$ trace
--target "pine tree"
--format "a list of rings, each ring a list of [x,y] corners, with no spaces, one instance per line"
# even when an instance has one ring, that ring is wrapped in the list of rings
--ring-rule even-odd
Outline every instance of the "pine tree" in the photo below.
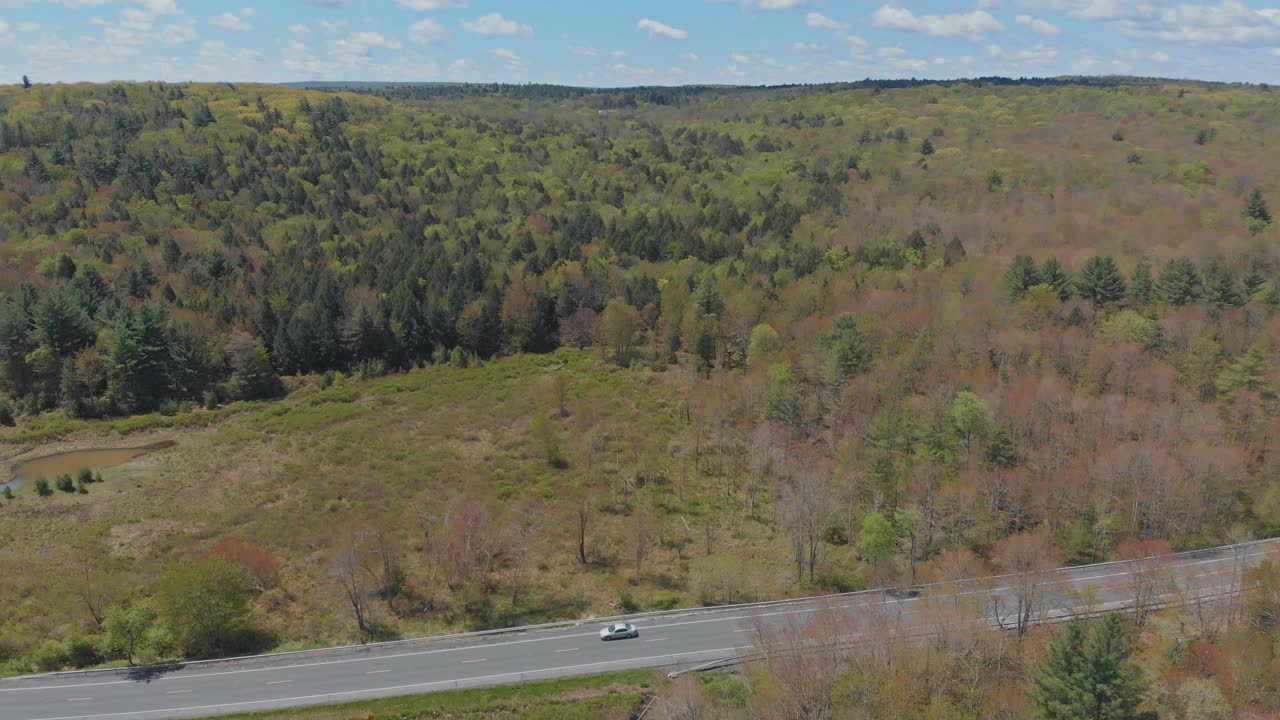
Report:
[[[1025,255],[1017,255],[1013,260],[1004,277],[1005,290],[1008,297],[1013,300],[1020,299],[1028,289],[1043,282],[1032,258]]]
[[[1030,694],[1035,708],[1034,716],[1040,720],[1130,720],[1138,716],[1136,712],[1146,688],[1140,668],[1131,661],[1133,650],[1120,615],[1109,615],[1090,635],[1082,621],[1073,621],[1057,634],[1045,655],[1032,671],[1033,687]]]
[[[1266,278],[1267,268],[1265,262],[1261,258],[1253,257],[1248,263],[1243,281],[1245,291],[1247,296],[1251,297],[1259,291],[1266,282]]]
[[[1135,268],[1130,279],[1130,296],[1142,303],[1150,302],[1154,293],[1154,284],[1152,279],[1151,268],[1147,262],[1141,262]]]
[[[1065,301],[1071,298],[1073,294],[1073,286],[1074,282],[1071,276],[1062,266],[1056,258],[1049,258],[1042,264],[1039,274],[1041,282],[1050,285],[1057,293],[1060,300]]]
[[[1077,284],[1077,289],[1080,297],[1090,300],[1099,306],[1120,302],[1125,298],[1127,289],[1125,281],[1119,271],[1113,258],[1109,256],[1096,256],[1089,259]]]
[[[1243,214],[1247,220],[1253,220],[1257,221],[1263,225],[1269,225],[1272,221],[1272,217],[1265,199],[1262,195],[1260,189],[1255,188],[1246,201]]]
[[[24,74],[22,77],[22,86],[24,90],[28,90],[33,86],[28,76]]]
[[[1203,283],[1198,270],[1192,261],[1186,258],[1178,258],[1168,262],[1160,274],[1156,289],[1156,296],[1160,301],[1171,305],[1182,306],[1199,301],[1203,295]]]
[[[829,349],[829,363],[832,375],[841,381],[854,375],[864,372],[869,368],[872,354],[871,348],[865,336],[858,327],[853,315],[846,313],[837,317],[831,328],[822,335],[821,342]]]
[[[1208,274],[1207,278],[1205,298],[1209,304],[1220,307],[1237,307],[1243,305],[1245,300],[1240,291],[1230,270],[1223,265],[1215,265]]]

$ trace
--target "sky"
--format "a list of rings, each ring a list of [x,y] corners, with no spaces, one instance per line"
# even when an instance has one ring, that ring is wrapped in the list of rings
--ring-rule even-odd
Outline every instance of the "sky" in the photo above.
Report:
[[[941,79],[990,75],[1031,76],[1123,74],[1280,84],[1280,0],[627,0],[61,0],[0,0],[0,82],[17,82],[24,73],[37,82],[133,80],[267,82],[333,80],[535,82],[593,86],[670,85],[697,83],[769,84],[912,77]]]

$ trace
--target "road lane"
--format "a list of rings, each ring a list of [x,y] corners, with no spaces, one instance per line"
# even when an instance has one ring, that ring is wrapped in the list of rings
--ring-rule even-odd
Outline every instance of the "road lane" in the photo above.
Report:
[[[167,670],[144,669],[25,677],[0,681],[0,720],[66,720],[88,718],[124,720],[186,717],[407,694],[644,667],[684,666],[732,657],[752,646],[754,624],[779,625],[804,619],[824,610],[849,613],[852,619],[880,612],[907,629],[927,629],[931,620],[929,606],[917,598],[895,598],[883,593],[862,593],[753,608],[731,608],[636,620],[641,640],[599,641],[596,624],[512,635],[388,645],[252,658],[209,664],[191,664]],[[1137,582],[1131,564],[1109,563],[1068,569],[1035,577],[1046,612],[1067,613],[1087,606],[1131,601]],[[1275,541],[1173,556],[1158,563],[1180,588],[1192,594],[1230,590],[1238,582],[1242,569],[1280,547]],[[965,598],[1009,608],[1016,592],[1017,579],[967,581],[946,597]],[[1086,603],[1080,599],[1084,589],[1093,588],[1093,599]]]

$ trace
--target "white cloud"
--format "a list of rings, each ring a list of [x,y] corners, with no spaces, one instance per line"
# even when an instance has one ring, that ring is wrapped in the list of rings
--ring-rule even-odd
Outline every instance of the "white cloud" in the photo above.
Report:
[[[1280,8],[1249,8],[1238,0],[1222,0],[1216,5],[1180,5],[1165,8],[1143,15],[1117,21],[1119,30],[1132,37],[1197,46],[1245,46],[1268,45],[1280,42]]]
[[[620,50],[613,50],[609,52],[610,56],[614,58],[623,58],[627,56],[626,51]]]
[[[176,0],[136,0],[141,4],[147,8],[147,12],[157,16],[178,14],[180,12]]]
[[[1027,26],[1035,33],[1048,36],[1057,36],[1062,32],[1058,27],[1043,19],[1024,14],[1021,14],[1016,17],[1016,22],[1020,25]]]
[[[225,12],[210,20],[211,24],[220,29],[237,32],[241,32],[251,30],[252,26],[234,13],[230,12]]]
[[[673,39],[683,40],[688,38],[688,34],[685,30],[673,27],[652,19],[644,18],[637,22],[636,28],[648,31],[651,37],[657,36],[661,36]]]
[[[323,32],[330,33],[334,33],[346,29],[348,22],[344,20],[326,20],[322,19],[317,22],[317,24]]]
[[[377,31],[366,31],[353,34],[334,43],[333,54],[338,58],[350,64],[351,59],[369,56],[373,49],[399,50],[403,47],[401,43],[395,40],[387,38]]]
[[[505,17],[498,13],[492,13],[470,20],[464,20],[461,25],[470,32],[483,35],[504,35],[529,34],[533,32],[533,28],[529,25],[520,23]]]
[[[506,48],[498,48],[489,51],[491,54],[504,61],[504,66],[508,72],[517,73],[523,73],[528,71],[528,63],[514,51]]]
[[[1160,63],[1166,63],[1172,59],[1168,53],[1162,51],[1158,51],[1151,54],[1150,59],[1155,62]]]
[[[966,37],[979,37],[985,34],[1002,30],[1004,26],[990,14],[979,9],[968,13],[947,15],[926,15],[916,16],[909,9],[883,5],[873,15],[873,20],[877,26],[941,37],[961,36]]]
[[[650,67],[637,67],[619,63],[612,66],[615,71],[628,75],[634,76],[645,77],[652,76],[656,71]]]
[[[522,59],[517,53],[509,49],[503,48],[498,48],[491,51],[493,55],[506,60],[514,62],[520,62]]]
[[[1271,50],[1271,54],[1278,56],[1280,56],[1280,48],[1272,48]]]
[[[1145,2],[1135,2],[1131,0],[1029,0],[1029,4],[1046,9],[1067,13],[1077,18],[1088,20],[1109,20],[1132,19],[1151,16],[1155,9],[1152,4]]]
[[[811,53],[819,52],[825,49],[824,46],[811,42],[794,42],[791,46],[793,50],[798,52]]]
[[[700,60],[700,56],[694,52],[689,52],[682,55],[681,57],[686,60],[692,62],[697,62]]]
[[[310,32],[310,30],[306,25],[300,24],[295,24],[288,27],[289,31],[296,34],[306,34]]]
[[[882,47],[877,53],[882,57],[890,58],[893,57],[905,57],[907,53],[905,49],[899,46],[893,46],[889,47]]]
[[[730,53],[730,59],[738,64],[750,64],[752,61],[750,57],[742,53]]]
[[[10,45],[15,40],[9,24],[1,18],[0,20],[0,47],[4,47]]]
[[[41,26],[39,22],[26,21],[15,23],[15,28],[20,32],[34,32],[40,29]]]
[[[888,61],[890,66],[903,71],[921,71],[928,68],[928,62],[921,59],[902,58]]]
[[[433,45],[444,39],[448,34],[443,25],[431,18],[426,18],[411,25],[409,29],[409,37],[412,42],[421,45]]]
[[[822,14],[815,12],[808,12],[805,17],[805,24],[809,27],[830,30],[841,30],[848,26]]]
[[[402,7],[410,10],[424,12],[438,11],[446,9],[465,8],[468,4],[467,0],[397,0],[397,4]]]
[[[599,57],[603,54],[601,50],[597,48],[586,46],[575,46],[570,48],[570,51],[575,55],[583,57]]]

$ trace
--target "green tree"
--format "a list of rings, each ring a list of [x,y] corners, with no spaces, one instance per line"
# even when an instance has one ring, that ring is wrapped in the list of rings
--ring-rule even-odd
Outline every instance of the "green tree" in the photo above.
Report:
[[[928,156],[934,154],[935,149],[933,144],[929,138],[925,138],[921,143],[919,151],[922,156]]]
[[[1152,300],[1155,289],[1150,264],[1143,262],[1139,262],[1130,277],[1130,296],[1141,303],[1147,303]]]
[[[1056,292],[1059,299],[1065,301],[1071,298],[1073,294],[1073,279],[1056,258],[1049,258],[1042,265],[1039,271],[1040,282],[1050,285]]]
[[[61,284],[53,287],[42,296],[33,308],[34,337],[38,344],[48,347],[58,356],[67,357],[92,343],[95,337],[90,319],[78,302],[76,295],[68,284]]]
[[[104,649],[109,655],[125,657],[129,665],[133,665],[135,657],[144,649],[156,627],[158,612],[153,602],[148,599],[142,599],[127,605],[116,605],[107,610],[103,624],[104,642]]]
[[[985,401],[975,393],[969,390],[963,390],[958,392],[952,404],[951,411],[952,420],[964,446],[968,449],[975,440],[985,440],[990,434],[993,422]]]
[[[781,361],[770,366],[768,372],[768,385],[764,401],[764,414],[766,419],[792,427],[798,426],[800,417],[800,409],[794,386],[795,384],[791,364]]]
[[[893,554],[895,543],[895,533],[892,523],[880,512],[871,512],[864,518],[859,536],[859,550],[864,560],[874,565],[889,559]]]
[[[1132,310],[1126,309],[1116,313],[1104,321],[1099,331],[1100,337],[1110,342],[1135,343],[1145,348],[1150,347],[1155,343],[1159,332],[1159,325],[1154,321]]]
[[[1245,300],[1230,270],[1222,264],[1214,264],[1207,274],[1205,297],[1207,303],[1220,307],[1238,307],[1244,304]]]
[[[1257,234],[1266,228],[1272,221],[1272,217],[1265,199],[1262,195],[1260,189],[1255,188],[1246,201],[1243,213],[1248,228],[1252,234]]]
[[[192,562],[183,562],[170,569],[160,580],[155,594],[158,610],[174,640],[177,649],[187,657],[213,657],[244,649],[249,629],[251,582],[244,568],[215,556]]]
[[[1193,262],[1186,258],[1178,258],[1169,261],[1161,272],[1156,288],[1156,296],[1161,302],[1177,306],[1181,306],[1197,302],[1203,297],[1204,288],[1200,273]]]
[[[747,367],[757,367],[763,361],[781,349],[781,338],[773,327],[764,323],[757,325],[752,329],[749,342],[747,356]]]
[[[1019,299],[1032,287],[1041,283],[1042,279],[1033,259],[1029,256],[1023,255],[1014,256],[1013,261],[1004,276],[1004,284],[1006,295],[1013,300]]]
[[[828,350],[828,363],[837,379],[843,380],[869,370],[872,353],[869,343],[859,328],[853,315],[844,312],[836,318],[833,324],[821,337],[821,342]]]
[[[694,293],[693,298],[694,305],[698,314],[703,316],[710,315],[720,315],[724,309],[724,303],[718,288],[713,278],[708,274],[699,284]]]
[[[38,478],[34,484],[34,488],[38,495],[42,497],[48,497],[53,495],[53,489],[47,479],[43,478]]]
[[[603,336],[601,344],[611,350],[615,362],[624,367],[630,364],[640,322],[639,313],[621,298],[615,297],[608,302],[600,320]]]
[[[1221,369],[1215,383],[1215,387],[1219,396],[1226,398],[1238,389],[1243,388],[1260,394],[1267,398],[1275,395],[1270,385],[1271,370],[1270,349],[1265,342],[1257,342],[1250,346],[1247,351],[1240,355]]]
[[[170,383],[168,350],[165,326],[167,312],[162,305],[149,304],[136,308],[122,308],[107,342],[108,393],[118,403],[134,411],[154,409],[167,395]]]
[[[231,354],[231,359],[234,370],[229,380],[229,389],[232,397],[239,400],[270,398],[279,395],[283,390],[280,379],[273,368],[266,349],[261,341],[256,341],[245,346],[236,348]]]
[[[1094,256],[1088,260],[1077,284],[1079,296],[1092,301],[1098,306],[1122,302],[1126,295],[1126,284],[1113,258],[1109,256]]]
[[[1132,660],[1133,649],[1120,615],[1114,614],[1107,617],[1089,634],[1083,621],[1073,621],[1056,635],[1047,652],[1033,668],[1031,698],[1037,720],[1128,720],[1135,718],[1147,686],[1140,669]]]
[[[28,76],[24,74],[22,77],[22,86],[24,90],[28,90],[33,86]]]

